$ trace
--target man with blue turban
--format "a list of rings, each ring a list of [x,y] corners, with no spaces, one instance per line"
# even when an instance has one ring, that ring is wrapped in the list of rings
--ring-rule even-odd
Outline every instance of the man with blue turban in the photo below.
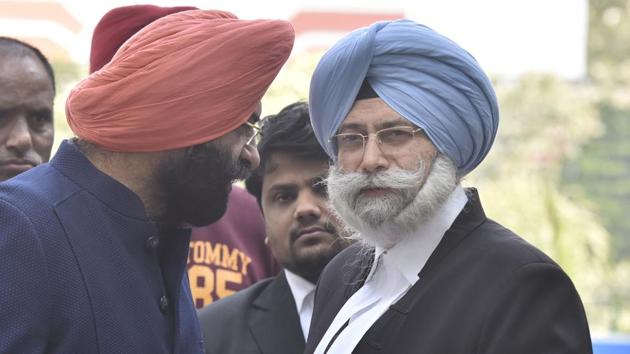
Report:
[[[474,58],[457,44],[427,27],[407,20],[377,23],[350,33],[325,54],[316,69],[311,82],[310,103],[312,125],[319,141],[334,162],[328,178],[329,198],[339,217],[344,220],[359,242],[345,250],[329,264],[319,280],[306,353],[467,353],[500,354],[511,353],[592,353],[588,323],[579,295],[565,272],[550,258],[515,234],[485,216],[476,190],[461,188],[460,180],[478,166],[490,150],[498,128],[498,105],[491,83]]]

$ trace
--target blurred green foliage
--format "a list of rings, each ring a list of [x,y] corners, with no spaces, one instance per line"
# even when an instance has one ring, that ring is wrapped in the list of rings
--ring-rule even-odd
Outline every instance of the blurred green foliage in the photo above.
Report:
[[[620,262],[630,259],[630,223],[627,208],[630,204],[630,0],[590,0],[588,56],[588,73],[593,86],[597,88],[600,98],[597,108],[600,113],[602,121],[606,128],[604,135],[585,146],[584,153],[565,168],[564,179],[569,188],[570,193],[592,203],[606,228],[613,237],[613,261]],[[625,296],[630,297],[630,292]]]
[[[584,145],[581,154],[564,165],[561,184],[565,193],[597,214],[600,222],[610,235],[609,275],[606,284],[599,288],[594,300],[602,304],[602,311],[609,313],[604,324],[606,330],[630,333],[630,214],[626,209],[630,204],[630,0],[589,0],[588,73],[589,82],[597,97],[596,108],[604,129],[604,134]]]
[[[73,136],[65,118],[65,102],[70,89],[86,74],[86,69],[80,65],[74,62],[57,60],[50,60],[55,73],[56,87],[56,95],[54,103],[54,115],[55,137],[53,147],[53,156],[62,140],[67,139]]]
[[[488,215],[541,249],[559,263],[572,279],[583,300],[593,332],[630,331],[630,307],[624,306],[620,291],[630,280],[611,259],[611,236],[591,204],[566,192],[562,177],[565,165],[583,155],[586,146],[603,134],[605,130],[598,107],[599,97],[596,87],[587,84],[566,82],[549,75],[527,74],[514,83],[495,83],[501,107],[501,121],[494,147],[482,165],[465,179],[464,184],[478,187]]]

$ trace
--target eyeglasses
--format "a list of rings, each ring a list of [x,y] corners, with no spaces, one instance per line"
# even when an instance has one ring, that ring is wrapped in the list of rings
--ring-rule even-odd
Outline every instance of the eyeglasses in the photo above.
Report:
[[[256,139],[260,134],[261,132],[261,128],[257,125],[249,122],[245,122],[245,125],[242,126],[244,130],[244,136],[246,137],[247,141],[246,140],[246,145],[255,145]]]
[[[391,155],[396,153],[398,149],[403,147],[412,140],[416,133],[423,131],[421,128],[414,129],[414,127],[408,126],[399,126],[382,129],[366,135],[359,133],[342,133],[334,135],[329,141],[336,147],[340,160],[351,161],[360,159],[363,155],[367,141],[371,135],[375,135],[379,148],[384,154]]]

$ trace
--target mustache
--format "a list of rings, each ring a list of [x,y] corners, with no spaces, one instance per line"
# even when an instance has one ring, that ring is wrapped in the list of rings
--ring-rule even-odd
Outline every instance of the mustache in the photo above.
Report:
[[[343,190],[352,193],[357,193],[363,189],[374,188],[407,189],[418,186],[421,182],[425,174],[425,165],[421,160],[419,166],[415,171],[410,171],[398,168],[391,169],[384,171],[380,171],[369,174],[358,172],[343,172],[339,166],[333,166],[326,181],[329,191],[333,190]]]
[[[303,230],[310,228],[317,227],[321,228],[332,235],[338,235],[338,232],[335,226],[328,220],[322,222],[313,223],[306,225],[302,225],[299,227],[293,228],[289,233],[290,239],[293,240],[297,238]]]
[[[243,180],[249,177],[252,172],[248,164],[244,161],[237,159],[230,161],[224,156],[229,156],[229,152],[217,148],[208,143],[192,147],[189,153],[188,160],[188,169],[192,169],[194,165],[206,168],[216,168],[216,163],[215,159],[210,159],[209,156],[223,156],[224,169],[223,174],[224,180],[228,183],[232,183],[239,180]]]

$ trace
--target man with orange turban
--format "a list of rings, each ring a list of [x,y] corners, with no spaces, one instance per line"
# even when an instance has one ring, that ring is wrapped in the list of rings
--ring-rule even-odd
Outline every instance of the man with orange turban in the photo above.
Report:
[[[190,248],[187,268],[193,301],[197,308],[201,308],[221,298],[226,297],[259,281],[276,275],[280,271],[280,267],[265,242],[265,230],[264,221],[258,204],[253,196],[235,185],[229,195],[227,209],[223,217],[210,225],[192,228],[190,240]],[[131,5],[112,9],[103,16],[94,29],[90,54],[90,73],[98,70],[110,61],[119,47],[128,39],[144,27],[159,18],[178,12],[197,9],[189,6],[165,7],[150,5]],[[207,107],[213,107],[210,102]]]
[[[232,181],[241,178],[258,165],[260,159],[252,142],[257,130],[253,124],[260,114],[260,100],[290,53],[294,38],[293,28],[286,21],[268,20],[243,21],[228,12],[192,10],[174,13],[155,20],[126,41],[108,63],[78,84],[70,93],[66,106],[67,119],[77,138],[63,142],[52,162],[39,166],[0,185],[0,311],[0,353],[90,353],[94,352],[201,353],[203,347],[185,271],[191,225],[207,225],[223,215]]]

